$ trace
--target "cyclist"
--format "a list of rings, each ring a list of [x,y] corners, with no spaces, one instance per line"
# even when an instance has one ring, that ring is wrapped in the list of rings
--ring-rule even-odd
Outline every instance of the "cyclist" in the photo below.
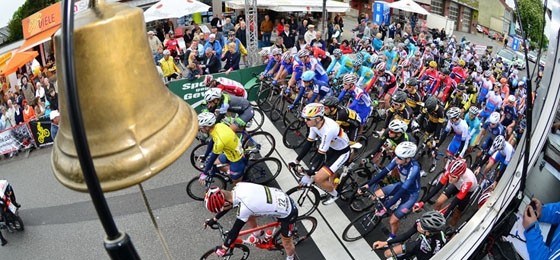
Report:
[[[222,90],[223,91],[238,97],[242,97],[246,99],[247,99],[247,92],[242,84],[234,80],[228,78],[220,77],[216,79],[214,79],[212,75],[206,75],[204,79],[204,81],[205,85],[209,88],[218,88]]]
[[[505,135],[505,128],[499,123],[501,115],[497,112],[493,112],[487,120],[483,123],[481,131],[479,137],[482,141],[480,142],[481,150],[477,155],[477,160],[482,156],[482,152],[490,149],[495,137],[501,135]]]
[[[385,124],[380,133],[381,136],[385,130],[393,119],[399,119],[403,121],[406,125],[410,125],[410,123],[413,117],[413,112],[411,108],[406,104],[407,94],[404,92],[399,90],[394,93],[391,98],[391,106],[387,111],[387,115],[386,119]]]
[[[463,212],[470,201],[471,196],[478,187],[478,184],[476,176],[470,169],[468,169],[466,161],[462,159],[456,159],[450,163],[441,179],[426,197],[425,201],[420,201],[414,206],[421,209],[426,201],[429,201],[442,187],[447,186],[443,192],[437,199],[434,206],[434,210],[440,210],[445,202],[452,197],[453,197],[445,213],[446,217],[453,213],[450,225],[455,227],[457,224]]]
[[[432,159],[432,166],[430,167],[435,167],[436,163],[437,148],[441,131],[444,127],[445,117],[445,113],[444,108],[441,104],[438,99],[433,96],[429,96],[424,103],[424,107],[421,114],[417,119],[418,122],[422,122],[427,119],[427,123],[425,125],[425,131],[428,135],[432,135],[434,140],[432,147],[431,155]]]
[[[483,76],[485,77],[482,77],[478,96],[477,101],[478,106],[484,102],[486,98],[487,95],[492,88],[493,82],[491,77],[493,72],[489,70],[485,70]]]
[[[510,143],[515,147],[518,142],[521,138],[526,128],[526,119],[522,119],[518,125],[517,124],[513,133],[510,137],[508,141]]]
[[[311,71],[315,72],[315,79],[321,81],[328,82],[328,76],[320,62],[314,57],[310,56],[308,51],[304,49],[303,49],[298,52],[298,55],[303,67],[303,71]]]
[[[406,81],[405,86],[405,92],[407,95],[406,103],[412,110],[414,115],[419,115],[421,111],[421,106],[419,105],[422,101],[422,97],[418,91],[417,92],[418,83],[417,79],[415,77],[411,77]]]
[[[357,75],[358,79],[356,84],[359,86],[365,86],[369,85],[370,82],[374,75],[373,71],[369,68],[365,66],[362,65],[363,61],[364,60],[356,58],[352,63],[354,68],[354,73]]]
[[[347,93],[350,93],[352,99],[351,103],[347,107],[357,112],[361,120],[360,133],[365,125],[370,114],[372,109],[372,104],[370,96],[361,88],[356,85],[356,76],[353,74],[345,74],[343,78],[343,89],[338,97],[339,101],[342,101]]]
[[[358,114],[353,110],[343,106],[339,105],[339,101],[335,96],[330,96],[325,98],[322,102],[324,106],[325,110],[325,115],[334,120],[342,127],[347,134],[351,143],[356,141],[360,125],[361,125],[361,120]]]
[[[429,80],[427,81],[429,81],[424,90],[423,91],[426,95],[430,94],[434,95],[432,94],[437,90],[437,86],[439,83],[439,73],[437,69],[438,65],[436,61],[433,60],[428,63],[429,67],[429,68],[424,71],[419,77],[421,81]]]
[[[302,83],[300,85],[297,97],[292,104],[287,108],[291,110],[295,108],[299,103],[303,96],[303,95],[307,95],[307,103],[317,102],[323,98],[332,95],[332,91],[327,82],[322,81],[315,79],[315,72],[311,71],[305,71],[302,75],[301,79]],[[311,96],[305,94],[309,91],[313,92]]]
[[[243,176],[244,170],[246,166],[246,161],[244,157],[239,138],[233,130],[224,123],[216,123],[217,121],[215,114],[208,112],[203,112],[198,115],[199,130],[203,133],[210,135],[211,139],[208,144],[207,150],[205,154],[206,161],[204,169],[200,176],[201,182],[209,176],[215,175],[218,169],[213,165],[218,164],[224,164],[229,163],[229,166],[224,166],[221,170],[228,173],[232,179],[234,185],[241,181]]]
[[[230,125],[231,129],[237,132],[241,132],[249,121],[253,118],[254,114],[253,107],[247,99],[241,97],[233,96],[227,93],[223,93],[221,89],[217,88],[209,88],[205,93],[204,98],[207,103],[207,107],[210,112],[218,111],[217,121],[219,122],[222,121],[228,112],[238,114],[233,120]]]
[[[457,63],[458,66],[453,67],[450,77],[458,84],[462,83],[466,80],[467,76],[467,69],[465,68],[466,62],[462,59],[460,59]]]
[[[299,163],[309,152],[310,148],[317,138],[321,139],[318,149],[318,154],[312,162],[308,172],[304,175],[300,181],[301,185],[309,185],[316,181],[318,186],[328,193],[323,204],[328,205],[333,203],[339,198],[339,194],[335,189],[334,179],[337,178],[336,171],[346,163],[350,155],[349,139],[345,132],[341,130],[340,126],[332,119],[324,116],[324,106],[319,103],[312,103],[305,106],[302,111],[302,116],[305,120],[306,124],[309,128],[309,134],[306,141],[294,162],[289,164],[292,166]]]
[[[268,63],[260,77],[260,80],[263,80],[265,76],[270,76],[274,75],[279,71],[282,59],[282,50],[278,48],[273,48],[271,52],[271,57],[273,58],[268,59]]]
[[[278,71],[274,77],[273,82],[274,85],[277,85],[278,82],[283,81],[285,80],[288,75],[293,75],[294,69],[294,64],[296,64],[296,59],[289,50],[282,55],[282,59],[279,71]]]
[[[477,143],[478,135],[480,134],[481,130],[481,122],[479,118],[478,119],[479,110],[476,106],[472,106],[469,108],[469,112],[465,115],[464,119],[469,127],[469,132],[470,137],[469,146],[467,152],[469,154]]]
[[[366,184],[364,188],[374,188],[376,183],[382,179],[396,167],[399,172],[401,181],[385,186],[382,188],[374,191],[375,196],[381,198],[388,196],[393,196],[383,203],[383,208],[378,210],[376,214],[383,216],[391,206],[393,206],[400,198],[401,202],[395,211],[393,211],[389,221],[391,230],[389,237],[390,239],[395,238],[399,225],[399,220],[411,211],[412,206],[418,199],[421,186],[420,179],[420,174],[421,168],[419,163],[413,158],[416,154],[417,150],[417,146],[412,142],[406,141],[397,145],[395,149],[395,158]]]
[[[453,107],[448,110],[446,114],[448,118],[447,126],[442,134],[440,140],[444,141],[448,133],[453,129],[454,136],[447,149],[447,155],[454,157],[457,155],[462,158],[469,144],[470,137],[469,134],[469,128],[465,120],[461,119],[461,111],[458,107]],[[433,172],[435,169],[435,165],[431,165],[430,172]]]
[[[376,155],[380,151],[382,146],[386,144],[391,147],[387,147],[391,154],[384,154],[387,155],[392,155],[392,151],[394,150],[397,145],[403,142],[408,141],[415,142],[414,138],[406,132],[408,128],[407,124],[401,120],[395,119],[391,121],[388,127],[390,131],[385,131],[379,138],[381,142],[377,142],[375,146],[373,147],[371,151],[365,158]],[[379,164],[379,161],[375,161],[374,164]]]
[[[514,95],[510,95],[507,100],[509,102],[505,103],[504,103],[502,111],[501,125],[505,127],[506,129],[506,136],[511,136],[518,120],[518,113],[516,107],[516,99]]]
[[[497,182],[498,182],[510,161],[513,156],[515,149],[510,143],[506,141],[505,137],[502,135],[497,136],[492,144],[492,146],[488,152],[491,155],[488,162],[485,167],[482,173],[484,177],[497,162],[501,163],[500,170],[496,176],[493,185],[492,183],[493,188]],[[482,162],[482,163],[478,165],[482,165],[486,162]],[[478,173],[479,169],[474,172]]]
[[[348,73],[351,73],[353,70],[352,60],[348,56],[344,55],[340,49],[335,49],[333,52],[334,59],[331,62],[329,66],[326,71],[327,75],[334,71],[333,70],[336,64],[337,64],[338,62],[339,66],[334,77],[338,79],[341,75]]]
[[[375,79],[374,77],[366,86],[364,90],[369,93],[371,88],[379,81],[382,89],[378,90],[379,98],[384,100],[388,102],[384,103],[388,106],[390,99],[391,94],[394,92],[397,85],[397,81],[395,75],[390,71],[385,69],[386,67],[386,62],[381,62],[376,65]]]
[[[461,110],[462,115],[464,113],[468,110],[471,105],[471,100],[470,102],[469,96],[466,92],[466,86],[463,84],[459,84],[455,89],[455,90],[451,95],[449,99],[448,99],[445,107],[448,108],[453,107],[457,107],[461,109]]]
[[[298,210],[295,203],[281,190],[274,188],[251,183],[241,182],[236,185],[232,191],[221,190],[219,187],[211,187],[206,193],[204,201],[206,209],[216,215],[211,219],[207,219],[204,224],[204,227],[213,225],[232,208],[237,208],[236,212],[237,214],[236,219],[222,246],[217,246],[215,254],[221,257],[224,256],[237,238],[243,226],[247,223],[250,228],[257,227],[256,217],[263,216],[275,217],[280,223],[280,231],[282,244],[286,251],[286,260],[293,260],[295,256],[295,247],[291,235],[293,229],[293,225],[298,217]],[[248,241],[258,243],[265,232],[261,230],[260,232],[254,232],[249,236]]]
[[[443,215],[437,211],[430,211],[423,214],[408,231],[405,232],[391,240],[385,241],[375,241],[372,246],[375,249],[382,249],[388,246],[392,246],[394,252],[397,256],[410,257],[416,257],[417,260],[429,260],[438,252],[443,248],[447,241],[446,237],[443,231],[446,225],[446,221]],[[384,256],[388,258],[393,257],[390,249],[384,251]],[[417,233],[419,234],[416,240],[403,243]]]
[[[444,103],[446,102],[449,96],[449,95],[453,90],[458,88],[457,85],[456,81],[455,81],[450,77],[450,73],[449,69],[445,68],[443,68],[441,73],[440,76],[439,83],[436,91],[431,94],[435,96],[436,96]]]

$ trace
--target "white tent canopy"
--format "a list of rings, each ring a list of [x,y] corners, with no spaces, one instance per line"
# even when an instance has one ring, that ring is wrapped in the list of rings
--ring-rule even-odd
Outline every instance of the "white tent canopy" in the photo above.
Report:
[[[322,0],[309,0],[305,1],[291,0],[277,0],[271,1],[257,0],[257,8],[269,9],[278,12],[299,12],[303,11],[316,12],[322,12],[323,3]],[[348,3],[345,3],[326,0],[326,7],[328,12],[346,12],[350,8]],[[226,2],[226,6],[230,8],[237,9],[245,9],[245,0],[232,0]]]
[[[195,0],[161,0],[146,10],[144,13],[145,22],[169,18],[177,18],[191,14],[199,12],[206,12],[211,7]]]
[[[429,13],[428,11],[414,1],[412,0],[402,0],[397,2],[389,3],[390,8],[399,9],[408,12],[416,13],[424,15],[428,15]]]

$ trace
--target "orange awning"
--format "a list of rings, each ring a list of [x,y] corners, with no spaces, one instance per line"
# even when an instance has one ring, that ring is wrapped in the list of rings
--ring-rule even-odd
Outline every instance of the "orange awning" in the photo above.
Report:
[[[7,75],[17,71],[17,69],[23,66],[27,63],[31,61],[36,57],[38,56],[38,52],[36,51],[30,51],[26,52],[20,52],[15,54],[4,66],[0,68],[0,75]]]
[[[60,28],[60,24],[56,26],[31,37],[25,41],[23,45],[18,49],[18,52],[22,52],[27,50],[39,44],[49,41],[54,33]]]

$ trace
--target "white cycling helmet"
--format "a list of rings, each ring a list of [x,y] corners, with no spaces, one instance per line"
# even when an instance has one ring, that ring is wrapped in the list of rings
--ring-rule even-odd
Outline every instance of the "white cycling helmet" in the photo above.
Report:
[[[472,115],[478,115],[480,113],[480,109],[479,108],[475,106],[471,106],[469,109],[469,113]]]
[[[384,62],[380,62],[378,65],[377,64],[375,69],[378,71],[385,71],[386,69],[386,63]]]
[[[396,156],[402,158],[402,159],[411,158],[415,156],[417,151],[417,145],[412,142],[408,141],[406,141],[398,144],[396,148],[395,147],[395,152]]]
[[[268,57],[270,54],[270,52],[266,49],[264,49],[260,51],[259,54],[260,56],[264,57]]]
[[[355,76],[353,73],[348,73],[343,76],[343,83],[346,84],[355,84],[357,80],[356,74]]]
[[[372,54],[369,58],[369,62],[373,64],[377,63],[379,59],[378,55],[376,54]]]
[[[461,112],[461,110],[457,107],[453,107],[449,109],[446,114],[449,119],[458,118],[460,118]]]
[[[401,120],[397,119],[395,119],[391,121],[388,127],[390,131],[401,133],[405,133],[408,127],[406,123]]]
[[[216,122],[216,117],[214,113],[208,112],[203,112],[198,115],[198,121],[199,127],[209,126],[213,126]]]
[[[297,53],[298,57],[302,58],[301,57],[309,56],[309,52],[305,49],[302,49]]]
[[[509,95],[508,100],[511,104],[512,103],[516,102],[516,98],[515,95]]]
[[[496,136],[492,144],[492,150],[497,151],[502,150],[504,148],[505,138],[503,135],[499,135],[497,136]]]
[[[301,113],[302,117],[306,119],[321,117],[325,116],[324,115],[324,105],[320,103],[310,103],[304,107]]]
[[[278,48],[274,48],[273,50],[272,48],[271,54],[274,55],[280,55],[282,54],[282,50]]]
[[[495,124],[499,123],[501,116],[499,112],[492,112],[489,117],[489,123],[494,124]]]
[[[204,95],[204,99],[208,102],[221,97],[222,95],[222,90],[218,88],[211,88],[207,90]]]

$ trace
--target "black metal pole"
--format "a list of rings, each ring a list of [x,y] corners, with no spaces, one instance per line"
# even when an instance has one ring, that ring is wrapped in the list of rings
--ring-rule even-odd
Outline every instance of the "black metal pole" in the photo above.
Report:
[[[65,87],[67,97],[68,111],[70,124],[77,153],[83,173],[84,179],[96,211],[107,236],[104,242],[105,248],[111,259],[140,259],[128,235],[119,231],[115,223],[101,188],[93,163],[86,135],[81,112],[78,91],[76,84],[75,66],[73,57],[74,5],[74,0],[64,0],[62,10],[62,50],[64,78],[66,82]],[[90,8],[94,7],[96,0],[90,0]]]

